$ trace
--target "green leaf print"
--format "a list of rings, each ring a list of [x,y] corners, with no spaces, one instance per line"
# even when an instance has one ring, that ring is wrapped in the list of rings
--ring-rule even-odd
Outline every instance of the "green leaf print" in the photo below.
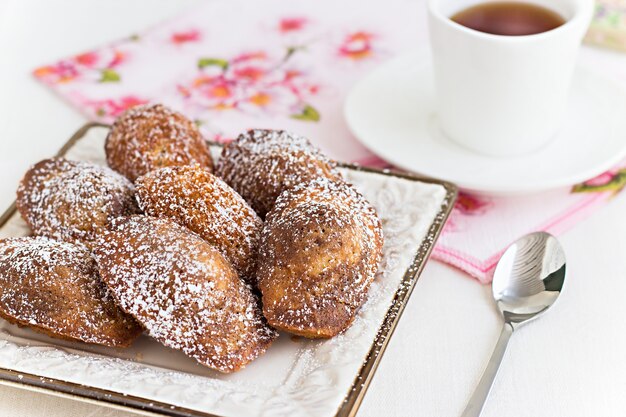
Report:
[[[291,118],[303,121],[307,121],[318,122],[321,117],[319,112],[315,108],[308,104],[306,104],[303,109],[301,113],[294,114],[290,116]]]
[[[101,77],[99,81],[103,83],[106,82],[119,82],[121,79],[120,75],[115,71],[111,69],[107,68],[101,70]]]
[[[197,65],[199,69],[202,69],[206,67],[213,66],[217,66],[225,70],[229,67],[229,62],[223,59],[215,58],[200,58],[198,61]]]
[[[589,182],[578,184],[572,187],[572,192],[575,193],[603,192],[611,191],[615,194],[617,194],[623,190],[626,186],[626,168],[620,170],[612,176],[612,178],[607,182],[603,184],[590,184]]]

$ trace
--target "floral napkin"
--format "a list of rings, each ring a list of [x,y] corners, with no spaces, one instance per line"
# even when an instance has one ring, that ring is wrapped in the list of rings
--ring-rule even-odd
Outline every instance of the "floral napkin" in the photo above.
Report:
[[[193,118],[208,139],[227,142],[248,128],[277,128],[291,130],[307,136],[334,158],[379,167],[388,166],[363,147],[349,132],[342,114],[343,100],[354,83],[365,74],[391,57],[427,45],[424,5],[421,1],[399,0],[376,1],[354,0],[333,1],[277,0],[252,1],[222,0],[203,4],[198,8],[149,30],[94,50],[81,53],[35,69],[34,75],[92,120],[109,122],[129,107],[146,102],[162,102]],[[545,230],[559,234],[602,206],[626,185],[626,168],[618,168],[586,183],[537,196],[514,198],[487,198],[461,194],[433,256],[465,271],[483,282],[489,282],[494,264],[504,248],[519,236],[532,230]]]

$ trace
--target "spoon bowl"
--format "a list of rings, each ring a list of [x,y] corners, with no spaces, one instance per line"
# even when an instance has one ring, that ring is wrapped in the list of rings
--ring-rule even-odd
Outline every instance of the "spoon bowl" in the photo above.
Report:
[[[498,263],[494,275],[492,286],[493,297],[506,322],[515,327],[539,316],[549,309],[559,297],[565,280],[565,254],[558,240],[553,236],[544,232],[537,232],[526,235],[508,247]]]

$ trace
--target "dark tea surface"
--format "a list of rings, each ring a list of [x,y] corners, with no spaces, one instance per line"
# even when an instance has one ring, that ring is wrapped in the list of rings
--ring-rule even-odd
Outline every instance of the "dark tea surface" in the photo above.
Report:
[[[533,4],[521,2],[489,2],[472,6],[454,14],[451,18],[455,22],[472,29],[490,34],[510,36],[532,35],[548,31],[563,25],[565,21],[561,15],[545,7]]]

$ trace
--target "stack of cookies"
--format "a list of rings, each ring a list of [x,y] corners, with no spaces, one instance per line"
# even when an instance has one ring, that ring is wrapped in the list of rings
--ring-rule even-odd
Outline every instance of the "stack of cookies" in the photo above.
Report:
[[[108,167],[58,158],[43,160],[27,171],[17,191],[17,207],[34,236],[0,240],[0,316],[13,323],[65,339],[118,347],[128,346],[143,332],[168,347],[180,350],[202,364],[222,372],[235,372],[266,351],[280,330],[309,338],[331,338],[349,327],[365,300],[382,255],[382,225],[371,205],[339,173],[335,164],[305,138],[285,131],[250,130],[225,146],[216,164],[196,125],[184,116],[159,104],[132,108],[113,124],[105,145]]]

